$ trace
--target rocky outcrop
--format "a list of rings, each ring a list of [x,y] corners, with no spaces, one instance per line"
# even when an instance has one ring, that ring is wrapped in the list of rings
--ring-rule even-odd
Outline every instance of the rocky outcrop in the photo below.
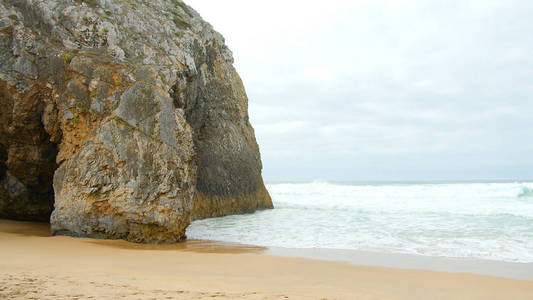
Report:
[[[242,81],[231,65],[233,59],[221,40],[214,40],[210,47],[204,48],[197,44],[193,46],[193,58],[200,70],[200,75],[186,77],[187,85],[174,87],[174,98],[186,103],[185,113],[187,121],[193,128],[193,137],[198,156],[198,175],[197,189],[193,203],[192,215],[194,219],[220,216],[238,213],[253,212],[258,209],[271,208],[272,204],[270,197],[264,186],[261,175],[261,163],[258,146],[255,140],[254,131],[248,120],[247,98]],[[226,66],[220,62],[220,54],[226,57]]]
[[[181,240],[191,219],[254,211],[273,207],[262,180],[259,150],[247,114],[247,98],[241,80],[232,65],[233,58],[222,37],[193,10],[180,1],[76,0],[7,0],[0,3],[0,162],[0,217],[31,220],[51,220],[52,233],[107,238],[120,238],[138,242],[172,242]]]

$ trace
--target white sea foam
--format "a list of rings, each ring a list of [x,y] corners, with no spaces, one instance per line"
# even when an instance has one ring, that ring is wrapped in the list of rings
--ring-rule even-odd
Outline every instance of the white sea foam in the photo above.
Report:
[[[351,249],[465,258],[475,258],[519,262],[533,262],[533,183],[496,183],[368,184],[313,182],[309,183],[279,183],[266,185],[273,199],[276,209],[248,215],[233,216],[195,221],[187,231],[188,238],[219,240],[259,245],[295,248],[324,248]]]

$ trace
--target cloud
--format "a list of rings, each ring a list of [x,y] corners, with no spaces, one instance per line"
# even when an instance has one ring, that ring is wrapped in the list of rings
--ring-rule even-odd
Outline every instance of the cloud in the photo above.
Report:
[[[235,56],[236,66],[248,91],[250,115],[262,153],[265,177],[269,180],[298,179],[368,180],[533,178],[533,146],[531,131],[533,127],[533,41],[532,2],[510,0],[424,1],[419,0],[391,1],[254,1],[234,0],[224,1],[190,0],[189,4],[196,9],[224,35]]]

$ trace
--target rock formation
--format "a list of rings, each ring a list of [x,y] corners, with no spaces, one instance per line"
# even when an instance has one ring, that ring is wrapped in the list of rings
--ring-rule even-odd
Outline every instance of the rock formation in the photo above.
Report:
[[[232,65],[233,58],[222,37],[192,9],[179,0],[142,1],[136,0],[2,0],[0,7],[0,217],[24,220],[50,220],[53,234],[125,239],[138,242],[173,242],[181,240],[191,219],[250,212],[273,207],[262,180],[259,150],[247,114],[247,98],[242,82]]]

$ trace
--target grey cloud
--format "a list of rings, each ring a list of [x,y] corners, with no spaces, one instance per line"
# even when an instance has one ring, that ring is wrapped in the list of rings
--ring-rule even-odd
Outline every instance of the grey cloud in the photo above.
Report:
[[[269,180],[376,180],[533,178],[533,79],[533,21],[533,1],[476,0],[466,1],[405,1],[395,4],[391,1],[375,1],[365,5],[353,6],[356,1],[331,1],[327,6],[334,7],[321,15],[318,8],[309,7],[308,17],[299,19],[296,4],[287,6],[291,11],[278,15],[261,16],[261,11],[252,11],[245,29],[237,24],[217,19],[217,13],[210,14],[215,27],[221,30],[235,54],[237,67],[246,86],[249,97],[250,114],[262,152],[265,178]]]

